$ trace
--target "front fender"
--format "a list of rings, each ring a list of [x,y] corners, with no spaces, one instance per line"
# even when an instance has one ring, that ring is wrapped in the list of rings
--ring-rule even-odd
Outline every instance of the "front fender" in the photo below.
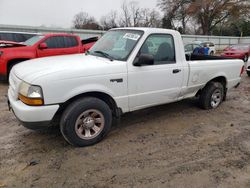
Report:
[[[104,93],[112,97],[113,99],[115,95],[116,94],[107,87],[103,85],[97,84],[89,84],[87,85],[82,85],[78,87],[75,88],[67,93],[66,92],[64,96],[63,97],[63,101],[67,101],[72,98],[79,95],[86,93],[93,92],[97,92]]]

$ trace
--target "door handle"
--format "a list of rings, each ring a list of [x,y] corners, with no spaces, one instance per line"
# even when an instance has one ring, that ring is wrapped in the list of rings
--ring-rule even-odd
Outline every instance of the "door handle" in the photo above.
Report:
[[[177,73],[181,72],[181,69],[174,69],[173,72],[173,74],[177,74]]]

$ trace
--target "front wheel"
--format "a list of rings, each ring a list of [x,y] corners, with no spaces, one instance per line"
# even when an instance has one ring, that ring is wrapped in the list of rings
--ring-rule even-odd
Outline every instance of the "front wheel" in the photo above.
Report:
[[[112,120],[112,114],[111,110],[107,104],[103,101],[97,98],[92,97],[83,98],[78,100],[74,102],[70,105],[68,107],[64,112],[61,119],[60,125],[60,129],[62,134],[67,141],[71,144],[75,146],[81,147],[88,146],[95,144],[102,140],[107,134],[111,128]]]
[[[222,102],[224,97],[224,88],[222,84],[218,82],[210,82],[202,91],[200,97],[200,106],[204,109],[214,109],[218,107]]]

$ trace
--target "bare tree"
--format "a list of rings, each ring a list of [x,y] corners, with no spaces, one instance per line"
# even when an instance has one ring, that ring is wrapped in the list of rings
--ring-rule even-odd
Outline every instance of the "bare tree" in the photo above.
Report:
[[[132,2],[129,2],[128,6],[130,11],[131,17],[131,22],[132,26],[137,27],[141,26],[140,25],[140,22],[142,18],[140,17],[142,17],[141,12],[141,8],[139,6],[138,2],[134,1],[130,1]]]
[[[120,17],[121,22],[120,23],[119,25],[123,27],[160,27],[161,25],[161,20],[160,15],[157,11],[145,8],[143,8],[139,7],[139,5],[137,1],[129,1],[131,2],[124,1],[121,8],[122,9],[122,13]]]
[[[112,28],[116,28],[118,25],[117,20],[117,16],[118,16],[116,11],[111,11],[111,12],[101,18],[100,23],[100,24],[103,29],[104,30],[108,30]]]
[[[128,27],[132,26],[131,21],[131,15],[128,5],[127,1],[124,1],[121,7],[122,11],[121,9],[122,12],[120,17],[120,21],[119,25],[123,27]]]
[[[139,25],[139,26],[146,27],[153,27],[157,28],[161,27],[162,23],[161,21],[161,17],[159,13],[158,11],[157,13],[157,11],[153,9],[154,10],[146,9],[141,9],[141,19]]]
[[[111,11],[100,19],[100,24],[99,26],[95,19],[88,14],[84,12],[81,12],[76,15],[75,15],[73,23],[75,28],[80,29],[99,29],[108,30],[119,26],[122,27],[161,27],[161,18],[160,13],[153,9],[143,8],[140,7],[137,1],[130,1],[128,2],[125,0],[122,5],[121,8],[121,13],[119,16],[116,11]]]
[[[84,12],[79,12],[79,13],[75,15],[73,22],[73,24],[74,28],[79,29],[95,29],[95,30],[99,29],[99,26],[94,17],[90,16],[88,13]]]
[[[186,13],[189,6],[190,6],[191,0],[158,0],[158,6],[164,13],[163,23],[163,27],[171,29],[175,29],[176,28],[175,24],[179,22],[181,23],[183,33],[187,32],[186,31],[186,27],[188,19],[189,21],[190,15]]]

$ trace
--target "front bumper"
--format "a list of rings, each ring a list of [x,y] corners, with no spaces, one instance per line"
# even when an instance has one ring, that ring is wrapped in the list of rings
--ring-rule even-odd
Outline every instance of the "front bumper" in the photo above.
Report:
[[[55,115],[59,108],[59,105],[40,106],[34,107],[36,106],[29,106],[23,103],[19,100],[16,100],[11,97],[10,92],[9,90],[8,92],[8,103],[9,107],[20,122],[23,125],[28,128],[34,129],[38,129],[41,127],[49,127],[51,124]]]

